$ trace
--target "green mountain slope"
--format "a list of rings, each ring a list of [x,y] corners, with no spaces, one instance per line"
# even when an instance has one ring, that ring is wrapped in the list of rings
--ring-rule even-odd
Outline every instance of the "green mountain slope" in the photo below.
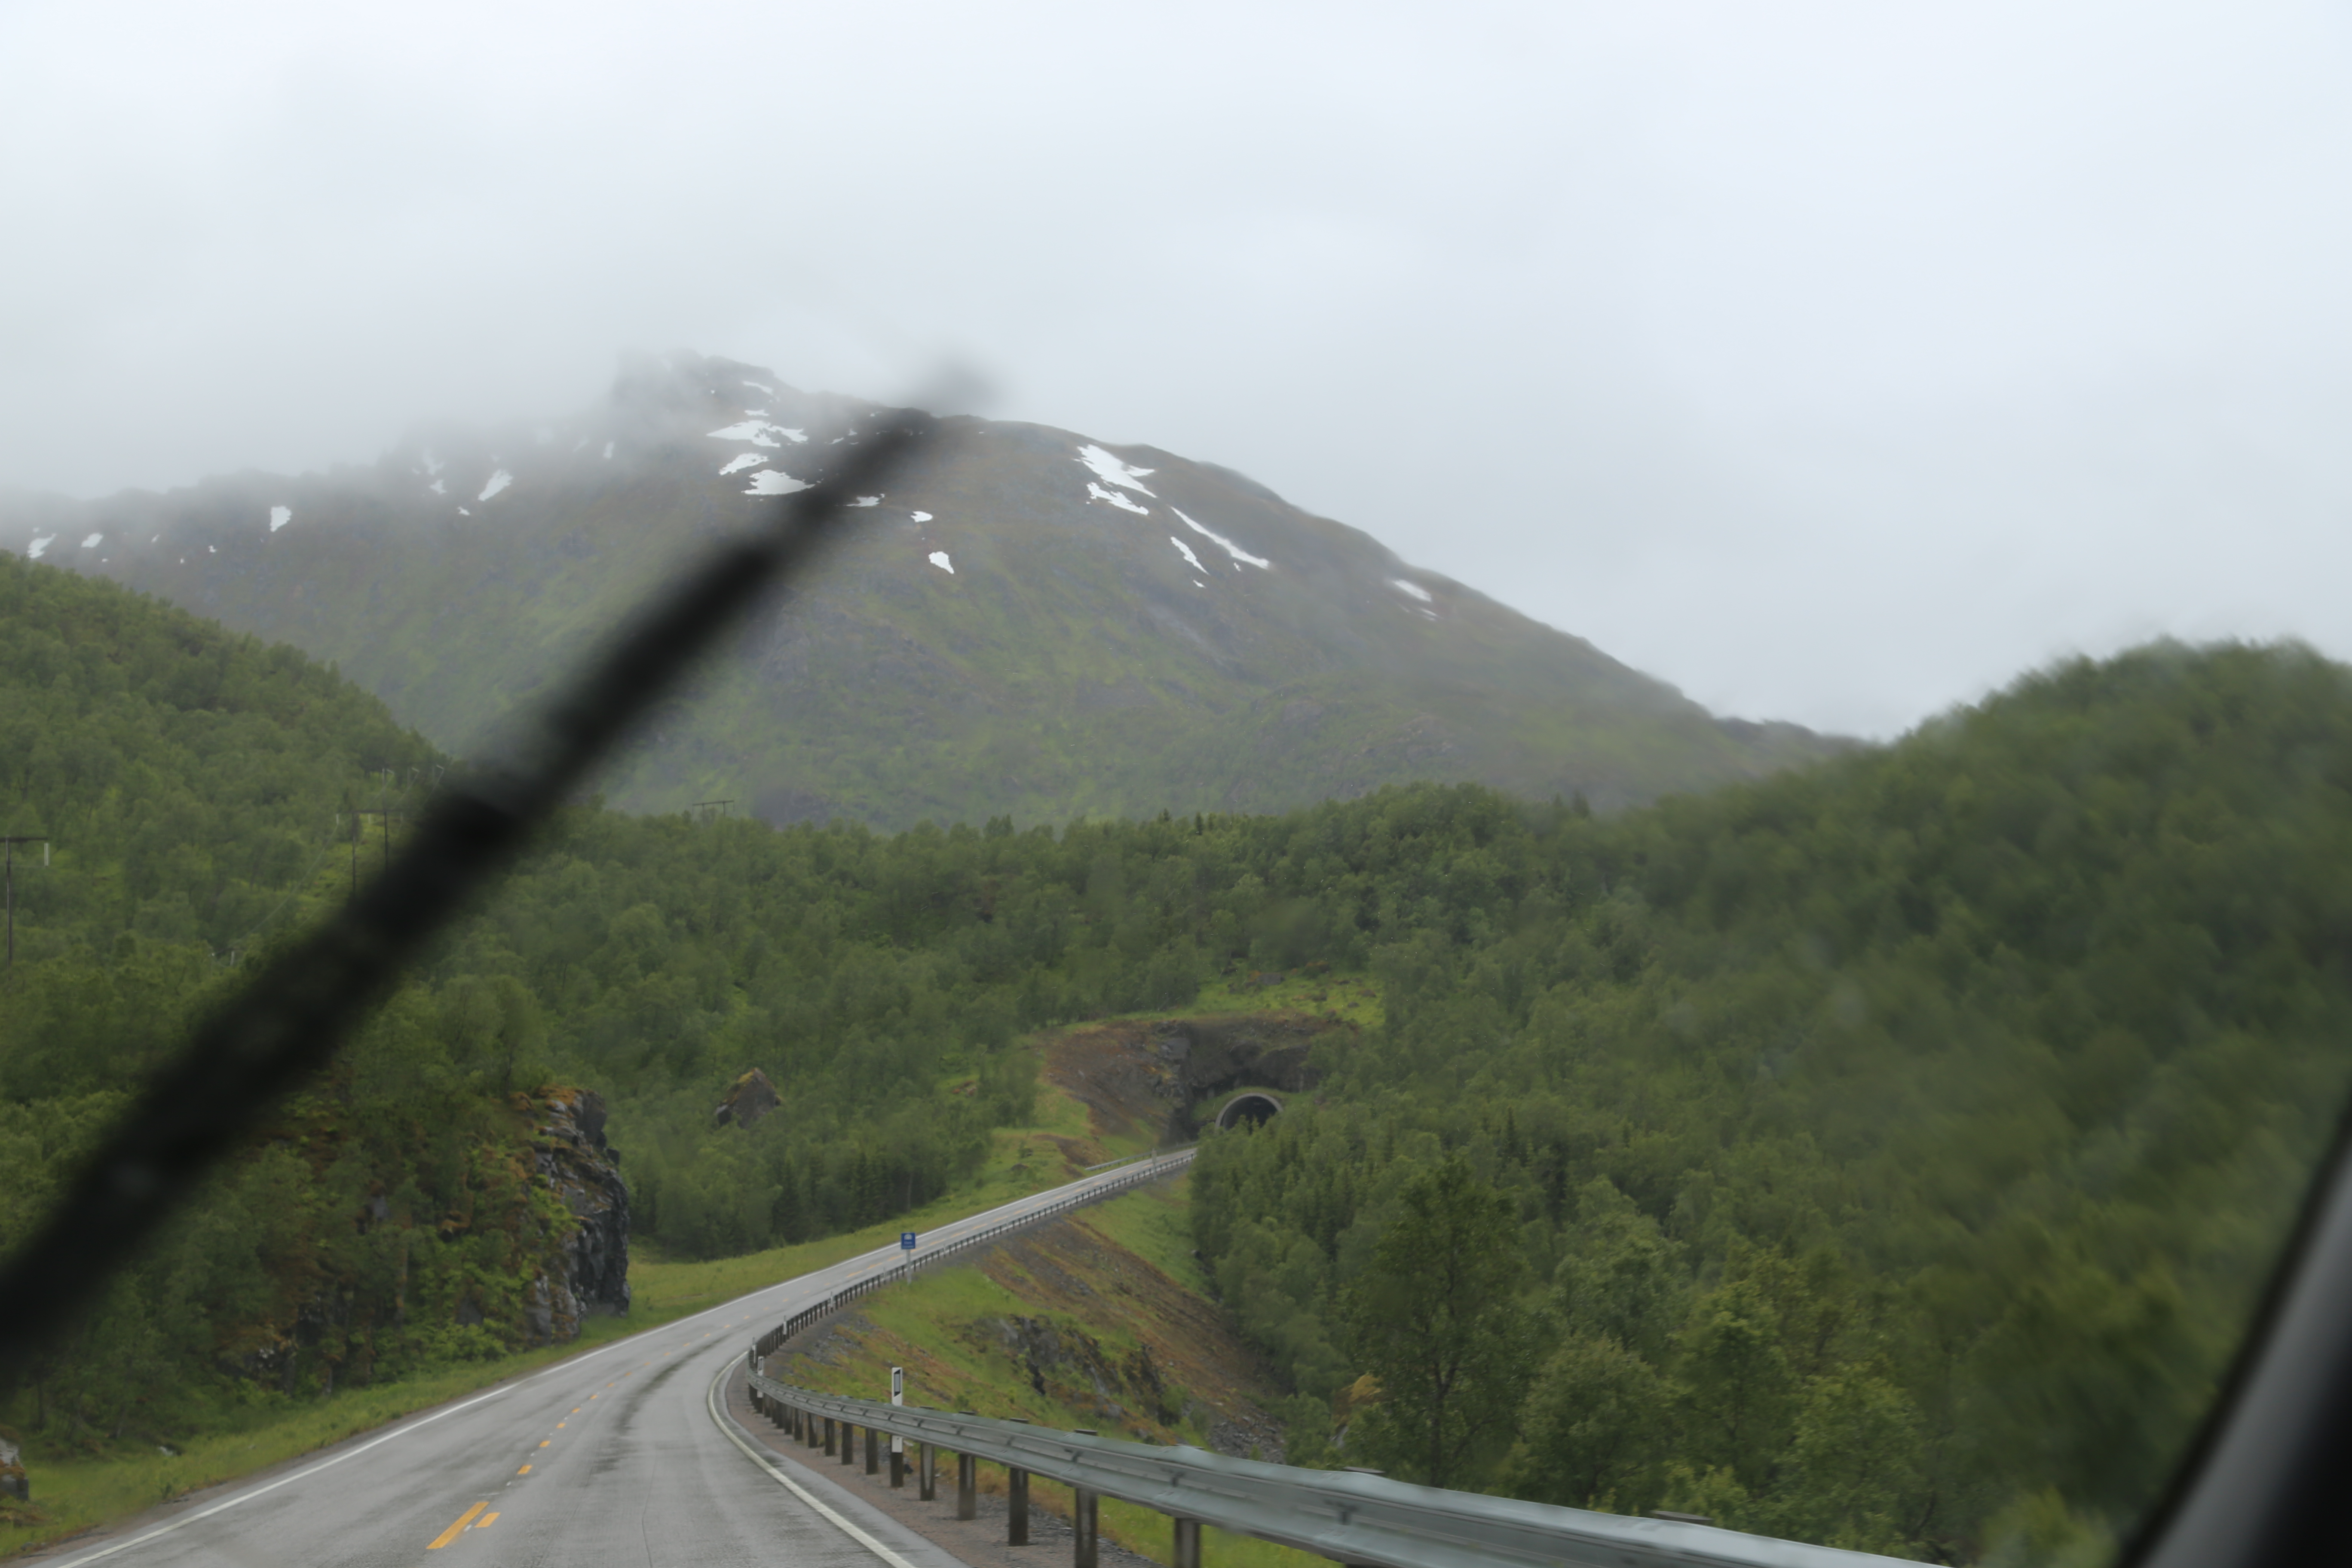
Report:
[[[1411,568],[1363,533],[1301,511],[1237,474],[1143,447],[1118,450],[1043,426],[951,419],[948,440],[866,514],[866,526],[790,607],[758,628],[664,715],[606,784],[609,799],[645,811],[726,797],[773,822],[847,816],[873,824],[1284,808],[1410,780],[1475,780],[1539,798],[1580,793],[1604,808],[1756,774],[1838,748],[1793,726],[1723,723],[1660,683],[1451,581]],[[745,490],[815,474],[832,440],[869,411],[856,400],[796,393],[754,367],[685,357],[633,366],[604,406],[553,426],[421,433],[371,467],[291,478],[244,473],[161,496],[131,493],[88,504],[0,496],[0,541],[74,569],[105,574],[332,662],[443,745],[462,751],[698,548],[771,504]]]
[[[440,764],[437,753],[374,700],[287,647],[270,647],[110,585],[14,560],[0,562],[0,817],[9,834],[48,836],[51,854],[19,847],[14,879],[16,952],[0,988],[0,1249],[28,1234],[74,1162],[125,1104],[143,1071],[178,1045],[188,1018],[234,984],[239,956],[345,892],[354,806],[381,804]],[[328,1075],[286,1103],[34,1369],[27,1387],[0,1391],[0,1416],[47,1456],[138,1434],[187,1432],[243,1404],[384,1377],[424,1363],[569,1337],[589,1307],[625,1303],[626,1199],[601,1138],[602,1109],[572,1089],[515,1079],[490,1030],[464,1033],[464,994],[411,988],[371,1022]]]

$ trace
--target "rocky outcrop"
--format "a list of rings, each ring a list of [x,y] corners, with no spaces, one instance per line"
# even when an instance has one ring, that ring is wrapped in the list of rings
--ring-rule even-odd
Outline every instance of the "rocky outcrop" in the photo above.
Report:
[[[29,1481],[23,1463],[19,1445],[7,1436],[0,1436],[0,1496],[13,1497],[19,1501],[29,1502]]]
[[[780,1106],[781,1096],[761,1070],[754,1068],[734,1080],[721,1102],[714,1110],[712,1120],[716,1127],[731,1123],[750,1127]]]
[[[1113,1422],[1126,1418],[1132,1408],[1156,1422],[1170,1423],[1181,1416],[1147,1345],[1141,1345],[1122,1359],[1115,1359],[1098,1341],[1072,1323],[1039,1317],[1020,1316],[975,1326],[984,1334],[992,1329],[1000,1349],[1017,1363],[1034,1391],[1081,1409],[1090,1405],[1097,1418]]]
[[[561,1244],[562,1269],[540,1275],[525,1289],[523,1312],[531,1343],[546,1343],[576,1338],[582,1319],[593,1312],[625,1313],[631,1304],[628,1279],[629,1199],[620,1171],[620,1152],[605,1140],[606,1108],[592,1090],[551,1089],[534,1103],[541,1114],[533,1145],[538,1172],[578,1224]]]

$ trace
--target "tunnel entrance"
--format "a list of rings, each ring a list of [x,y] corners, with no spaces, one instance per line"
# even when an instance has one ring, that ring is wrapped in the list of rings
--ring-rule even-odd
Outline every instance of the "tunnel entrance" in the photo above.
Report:
[[[1229,1130],[1241,1125],[1256,1127],[1282,1111],[1282,1103],[1273,1094],[1253,1090],[1237,1094],[1220,1110],[1215,1120],[1219,1129]]]

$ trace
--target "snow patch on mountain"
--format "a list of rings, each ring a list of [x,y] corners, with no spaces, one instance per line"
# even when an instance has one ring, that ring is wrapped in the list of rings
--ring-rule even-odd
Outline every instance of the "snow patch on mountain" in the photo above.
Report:
[[[877,506],[881,498],[877,496],[861,496],[847,503],[848,508],[855,509],[869,508]]]
[[[1168,540],[1184,558],[1194,571],[1203,572],[1207,570],[1192,549],[1181,540],[1171,535]]]
[[[949,553],[943,551],[934,551],[928,555],[928,562],[951,575],[955,573]]]
[[[289,507],[282,505],[277,505],[270,508],[269,520],[269,531],[273,533],[282,529],[290,521],[291,512]]]
[[[502,468],[495,471],[477,498],[478,501],[487,501],[513,484],[513,476]]]
[[[757,419],[750,419],[708,433],[709,438],[745,441],[765,447],[775,447],[781,444],[775,437],[780,437],[795,443],[805,443],[807,438],[804,430],[785,427]]]
[[[1155,469],[1131,467],[1101,447],[1090,444],[1081,447],[1079,456],[1076,460],[1091,469],[1104,482],[1136,490],[1145,495],[1156,497],[1152,491],[1138,481],[1142,478],[1154,473]]]
[[[49,546],[54,543],[58,536],[53,533],[44,536],[37,536],[31,541],[27,552],[27,559],[39,560]]]
[[[757,453],[742,453],[733,458],[719,470],[721,477],[732,474],[745,468],[757,466],[767,461],[766,458]]]
[[[1399,578],[1390,580],[1392,587],[1425,604],[1433,602],[1433,596],[1424,588],[1408,580]]]
[[[763,383],[746,379],[740,384],[758,391],[771,397],[777,395],[775,388]]]
[[[82,541],[80,547],[84,549],[94,548],[100,544],[103,539],[102,533],[97,532],[92,532]]]
[[[1211,541],[1227,552],[1234,559],[1237,572],[1244,563],[1264,570],[1270,570],[1270,561],[1249,552],[1232,541],[1200,523],[1179,510],[1171,507],[1174,515],[1196,533]]]
[[[933,520],[934,515],[927,511],[916,510],[910,512],[910,520],[916,522],[925,522]]]
[[[810,488],[806,482],[797,479],[778,469],[764,468],[752,476],[752,481],[743,493],[761,496],[788,494]]]
[[[1098,484],[1089,480],[1087,487],[1090,498],[1102,500],[1138,515],[1149,516],[1149,509],[1115,491],[1107,490]]]

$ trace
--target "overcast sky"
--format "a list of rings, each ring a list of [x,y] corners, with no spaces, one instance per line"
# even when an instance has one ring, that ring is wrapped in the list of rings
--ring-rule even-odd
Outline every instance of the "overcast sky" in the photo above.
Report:
[[[0,484],[96,495],[230,470],[369,460],[415,419],[566,413],[601,396],[623,350],[687,347],[767,364],[799,385],[902,396],[950,357],[991,378],[991,412],[1221,462],[1671,681],[1717,710],[1885,736],[2067,651],[2104,652],[2154,635],[2298,637],[2352,658],[2352,27],[2344,7],[2238,1],[1486,4],[940,4],[149,5],[0,2]]]

